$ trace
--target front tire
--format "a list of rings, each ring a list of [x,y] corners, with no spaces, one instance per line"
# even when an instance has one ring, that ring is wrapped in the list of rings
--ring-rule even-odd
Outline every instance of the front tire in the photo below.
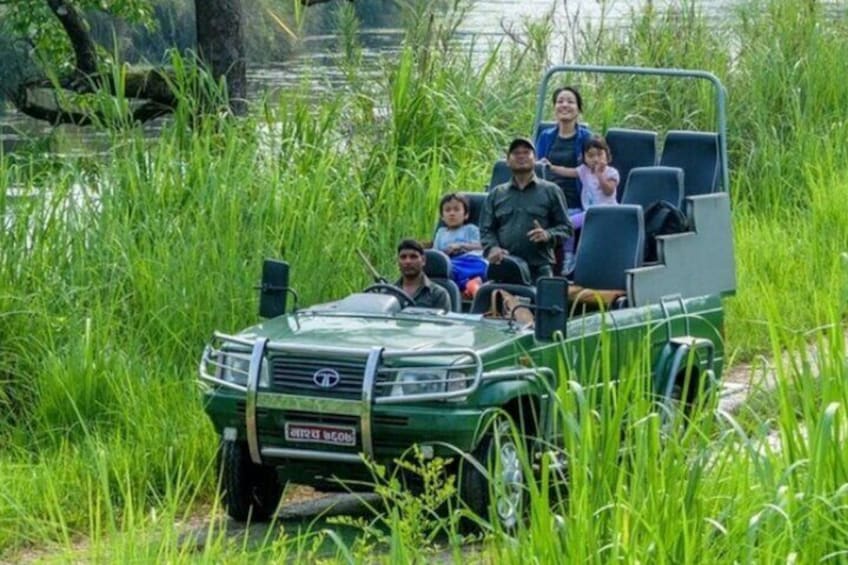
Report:
[[[239,522],[246,522],[249,518],[256,522],[268,521],[274,514],[282,496],[282,488],[275,468],[255,464],[250,459],[246,444],[242,442],[222,440],[219,452],[221,475],[221,496],[222,502],[229,516]]]
[[[516,443],[512,420],[499,416],[492,424],[489,432],[483,438],[470,456],[474,461],[464,461],[460,484],[460,496],[471,511],[478,516],[490,516],[504,531],[514,531],[522,521],[526,510],[527,489],[524,463],[521,456],[521,446]]]

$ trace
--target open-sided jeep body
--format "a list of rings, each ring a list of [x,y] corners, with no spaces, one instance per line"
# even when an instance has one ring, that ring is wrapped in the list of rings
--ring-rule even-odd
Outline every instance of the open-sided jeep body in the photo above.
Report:
[[[235,335],[216,334],[200,362],[200,377],[205,386],[206,410],[221,438],[223,499],[230,515],[238,520],[267,518],[276,510],[285,481],[329,488],[335,479],[369,479],[363,458],[387,465],[417,443],[426,456],[470,454],[486,463],[496,460],[505,472],[497,474],[506,484],[496,505],[498,518],[507,526],[515,521],[520,503],[524,467],[517,462],[511,439],[490,423],[492,414],[507,414],[544,442],[555,441],[550,418],[561,367],[568,367],[568,379],[588,382],[591,363],[605,333],[605,355],[614,376],[637,348],[649,347],[657,396],[670,399],[679,392],[682,377],[706,387],[720,377],[723,361],[721,296],[734,292],[735,284],[725,142],[724,91],[717,79],[708,73],[653,69],[567,66],[549,69],[540,87],[536,124],[538,129],[550,77],[561,72],[636,73],[708,81],[714,88],[718,116],[716,132],[677,132],[678,137],[707,143],[707,166],[699,162],[698,148],[680,150],[679,177],[696,174],[713,176],[682,195],[682,204],[689,222],[688,231],[656,237],[656,262],[643,262],[644,220],[641,207],[632,204],[606,208],[624,210],[625,216],[588,215],[578,250],[578,276],[604,290],[602,274],[627,260],[632,263],[609,276],[621,282],[623,295],[600,310],[569,300],[565,278],[544,278],[525,294],[535,315],[535,328],[512,320],[485,318],[491,290],[499,283],[484,284],[470,313],[446,312],[410,307],[406,296],[380,284],[337,301],[285,313],[288,266],[280,262],[266,261],[260,310],[266,320]],[[484,474],[471,465],[460,482],[461,494],[474,511],[485,512],[490,502]],[[624,260],[592,241],[595,222],[609,243],[612,232],[624,243],[636,239]],[[672,154],[652,161],[674,169]],[[665,151],[678,151],[668,144],[675,132],[668,132]]]

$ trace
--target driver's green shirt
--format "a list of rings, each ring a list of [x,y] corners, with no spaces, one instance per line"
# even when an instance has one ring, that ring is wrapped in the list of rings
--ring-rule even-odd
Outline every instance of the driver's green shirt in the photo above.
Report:
[[[432,282],[427,276],[422,274],[423,282],[412,296],[417,307],[432,308],[442,309],[447,311],[451,311],[451,303],[450,298],[446,290],[437,284]],[[398,279],[394,285],[403,290],[403,279]]]

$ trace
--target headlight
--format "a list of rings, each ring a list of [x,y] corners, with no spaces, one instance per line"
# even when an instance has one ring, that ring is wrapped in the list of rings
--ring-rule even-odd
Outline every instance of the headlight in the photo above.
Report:
[[[250,366],[250,353],[227,352],[221,355],[220,361],[218,378],[224,381],[243,386],[246,386],[248,373]]]
[[[470,377],[461,371],[404,369],[399,371],[391,390],[390,396],[399,396],[451,392],[464,389],[470,385]]]
[[[218,378],[225,381],[242,386],[246,386],[250,367],[251,353],[247,352],[242,353],[238,352],[227,352],[222,355],[219,370]],[[258,380],[258,386],[266,388],[270,386],[270,378],[267,360],[263,359]]]
[[[446,392],[452,392],[468,388],[472,383],[473,377],[461,371],[449,371],[447,377],[448,381],[446,384]]]

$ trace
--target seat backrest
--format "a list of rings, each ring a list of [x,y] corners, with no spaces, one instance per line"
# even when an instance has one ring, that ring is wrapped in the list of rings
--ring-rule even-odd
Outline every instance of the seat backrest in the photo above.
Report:
[[[494,282],[517,285],[531,285],[533,281],[531,279],[529,266],[522,258],[509,255],[504,257],[500,264],[489,263],[486,275],[487,280]]]
[[[643,259],[645,231],[642,206],[621,204],[617,206],[595,206],[586,210],[583,228],[576,253],[576,266],[572,281],[577,285],[587,288],[601,290],[626,290],[626,270],[642,266]]]
[[[499,159],[493,164],[492,172],[489,183],[486,189],[488,191],[492,190],[494,187],[507,182],[512,178],[512,173],[505,159]],[[547,179],[547,171],[545,166],[540,163],[536,163],[535,168],[535,172],[536,176],[543,179]]]
[[[660,160],[660,165],[681,168],[684,172],[684,195],[688,196],[711,193],[718,190],[721,182],[718,135],[712,132],[687,131],[673,130],[667,133]]]
[[[491,308],[492,294],[494,291],[499,289],[504,290],[516,296],[529,298],[531,304],[535,304],[536,300],[536,288],[532,286],[528,286],[487,282],[480,287],[474,297],[471,308],[470,313],[475,314],[480,314],[488,312]]]
[[[480,192],[461,192],[460,195],[464,196],[468,202],[469,206],[469,217],[466,223],[471,223],[479,227],[480,223],[479,222],[482,210],[487,194]]]
[[[637,167],[648,167],[656,164],[657,156],[657,133],[653,131],[621,128],[609,128],[605,134],[605,138],[612,154],[612,160],[611,165],[617,169],[622,180],[627,179],[630,171]],[[621,198],[621,190],[618,197]]]
[[[461,312],[461,295],[460,290],[456,282],[451,279],[451,274],[452,266],[449,257],[444,253],[435,249],[426,249],[425,252],[426,261],[424,269],[425,273],[429,279],[447,290],[451,301],[451,310],[455,312]]]
[[[632,169],[626,180],[621,202],[625,204],[633,204],[640,205],[645,209],[655,202],[664,200],[678,208],[682,208],[684,191],[684,175],[683,170],[677,167],[652,166],[650,167],[637,167]]]

